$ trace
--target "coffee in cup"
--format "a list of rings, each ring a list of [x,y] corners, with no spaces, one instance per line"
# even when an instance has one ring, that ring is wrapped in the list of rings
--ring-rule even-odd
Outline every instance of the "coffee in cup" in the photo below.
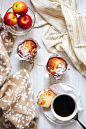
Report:
[[[63,94],[56,96],[52,102],[51,106],[51,110],[54,116],[58,119],[62,121],[67,121],[71,119],[76,115],[77,111],[77,104],[75,100],[72,96],[66,94]]]

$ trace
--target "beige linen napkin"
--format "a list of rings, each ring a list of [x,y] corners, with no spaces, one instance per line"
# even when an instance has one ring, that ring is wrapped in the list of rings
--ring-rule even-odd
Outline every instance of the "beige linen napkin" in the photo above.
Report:
[[[44,29],[43,36],[43,41],[46,48],[49,52],[56,53],[59,51],[65,51],[71,60],[74,65],[81,74],[86,77],[86,17],[81,14],[80,13],[76,11],[75,6],[76,8],[76,0],[39,0],[31,0],[31,1],[34,6],[36,10],[36,22],[35,27],[38,27],[43,25],[46,24]]]
[[[14,129],[11,126],[11,125],[21,129],[28,128],[28,129],[32,128],[35,129],[37,128],[34,121],[33,120],[38,117],[36,109],[34,102],[33,93],[31,86],[30,78],[29,73],[30,72],[26,69],[23,69],[19,71],[14,74],[6,80],[3,86],[0,91],[0,107],[1,107],[3,111],[3,116],[5,117],[0,119],[4,119],[2,126],[4,125],[6,128],[7,126],[11,129]],[[9,120],[12,124],[11,124],[7,121]],[[1,120],[0,124],[2,122]],[[1,113],[2,115],[2,110]]]
[[[1,37],[0,38],[0,87],[6,79],[10,72],[12,67],[11,64],[10,60],[5,48],[4,49],[4,45],[3,45]]]
[[[16,36],[11,34],[11,33],[7,31],[3,23],[3,20],[0,13],[0,37],[2,40],[4,46],[7,52],[11,52],[12,51],[15,40]],[[12,28],[17,29],[15,27]]]

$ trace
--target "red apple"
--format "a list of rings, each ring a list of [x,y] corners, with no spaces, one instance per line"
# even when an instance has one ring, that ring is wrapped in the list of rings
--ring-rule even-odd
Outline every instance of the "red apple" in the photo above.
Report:
[[[16,15],[12,12],[9,12],[5,14],[4,19],[4,23],[9,26],[14,26],[17,22],[18,20]]]
[[[23,16],[21,16],[19,17],[18,22],[18,26],[22,29],[27,29],[31,27],[32,25],[32,18],[27,14]]]
[[[14,3],[12,7],[14,13],[21,15],[25,15],[27,13],[28,9],[28,8],[27,4],[21,1],[17,1],[19,2]]]

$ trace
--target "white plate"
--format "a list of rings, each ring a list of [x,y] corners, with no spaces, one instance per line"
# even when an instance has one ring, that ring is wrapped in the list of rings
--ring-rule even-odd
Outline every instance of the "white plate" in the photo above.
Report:
[[[82,105],[81,102],[81,96],[77,91],[76,89],[69,85],[64,83],[57,83],[59,84],[55,84],[49,87],[51,89],[57,94],[60,94],[65,93],[70,95],[74,97],[74,100],[75,98],[77,100],[78,110],[79,115],[81,111],[83,111]],[[43,108],[43,112],[46,118],[51,122],[57,125],[67,125],[72,123],[76,120],[73,120],[73,119],[69,121],[65,121],[65,122],[59,120],[54,117],[51,111],[51,108],[46,109],[48,108]]]

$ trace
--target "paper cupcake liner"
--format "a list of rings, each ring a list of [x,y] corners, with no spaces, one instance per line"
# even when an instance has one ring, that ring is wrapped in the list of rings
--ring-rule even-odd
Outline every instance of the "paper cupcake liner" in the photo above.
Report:
[[[24,39],[25,40],[20,41],[18,45],[16,46],[15,53],[14,52],[15,57],[19,59],[20,60],[22,60],[29,61],[29,62],[34,59],[34,58],[37,54],[38,53],[34,54],[34,57],[30,59],[27,59],[27,57],[20,57],[17,51],[18,46],[23,43],[23,42],[27,40],[31,40],[35,42],[37,46],[37,53],[40,48],[41,48],[38,43],[35,39],[31,37],[28,37]]]
[[[44,76],[47,78],[49,78],[49,75],[52,75],[56,80],[61,79],[61,75],[63,75],[67,70],[66,68],[65,71],[61,72],[63,73],[59,75],[60,74],[55,75],[55,76],[48,72],[47,68],[47,64],[48,62],[47,60],[47,62],[44,68]],[[55,57],[60,57],[61,58],[67,63],[66,61],[64,60],[66,59],[64,59],[58,54],[55,53],[53,54],[49,57],[48,61],[50,59],[50,58]],[[67,65],[67,69],[68,67],[68,63]]]

